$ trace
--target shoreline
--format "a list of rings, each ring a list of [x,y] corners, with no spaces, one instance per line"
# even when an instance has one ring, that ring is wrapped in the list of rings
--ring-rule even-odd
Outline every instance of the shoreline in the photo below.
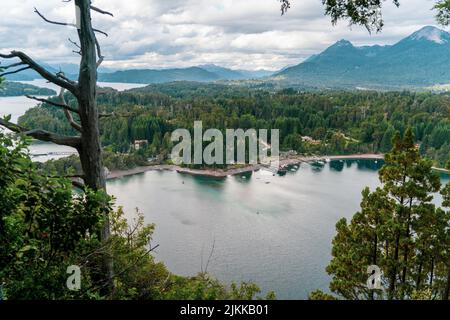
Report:
[[[186,168],[175,165],[153,165],[136,167],[132,169],[124,170],[114,170],[108,175],[107,180],[110,180],[144,173],[150,171],[175,171],[182,174],[188,174],[196,176],[201,176],[221,178],[251,172],[255,172],[266,167],[260,164],[250,165],[240,168],[235,168],[226,170],[220,169],[194,169]],[[318,156],[298,156],[280,160],[280,167],[283,167],[302,163],[318,161],[337,160],[384,160],[384,154],[354,154],[352,155]],[[444,173],[448,171],[444,169],[441,169]]]

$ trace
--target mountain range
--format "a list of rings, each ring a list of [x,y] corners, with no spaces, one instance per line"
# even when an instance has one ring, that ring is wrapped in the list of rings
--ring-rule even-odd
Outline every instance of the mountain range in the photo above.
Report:
[[[154,84],[179,81],[215,82],[224,80],[238,82],[249,80],[255,80],[258,84],[283,87],[345,88],[365,88],[370,89],[391,88],[413,88],[428,87],[440,84],[450,84],[450,34],[443,30],[430,26],[426,26],[417,31],[393,45],[355,46],[347,40],[340,40],[322,52],[311,56],[300,64],[284,68],[277,72],[262,70],[255,71],[231,69],[212,64],[196,66],[185,68],[120,70],[103,68],[99,69],[99,81],[106,82],[116,82]],[[51,71],[56,72],[60,70],[64,71],[68,77],[75,79],[78,67],[74,64],[67,64],[53,65],[43,64]],[[22,73],[8,76],[7,80],[32,80],[39,77],[36,73],[28,70]]]
[[[104,82],[113,82],[151,84],[164,83],[176,81],[212,82],[222,80],[241,80],[256,79],[268,76],[273,75],[274,71],[260,70],[253,71],[247,70],[236,70],[223,67],[212,64],[198,66],[185,68],[157,69],[139,69],[121,70],[106,68],[99,68],[99,81]],[[44,62],[39,63],[52,73],[62,71],[70,78],[76,80],[78,72],[78,65],[65,63],[56,65],[51,65]],[[29,81],[41,78],[38,74],[32,70],[25,70],[23,72],[6,76],[6,79],[12,81]],[[0,65],[7,64],[4,60]]]
[[[200,66],[185,68],[163,69],[158,70],[152,69],[141,69],[118,71],[110,73],[100,73],[99,77],[99,81],[106,82],[144,83],[149,84],[166,83],[168,82],[179,81],[212,82],[222,80],[239,80],[256,79],[271,75],[273,74],[273,72],[264,70],[255,71],[243,70],[236,70],[222,67],[215,65],[204,65]]]
[[[450,34],[440,29],[430,26],[426,26],[393,45],[376,46],[364,46],[358,47],[346,40],[340,40],[321,53],[312,56],[296,66],[290,67],[274,75],[271,80],[287,84],[320,87],[345,87],[376,88],[425,87],[440,84],[450,84]]]

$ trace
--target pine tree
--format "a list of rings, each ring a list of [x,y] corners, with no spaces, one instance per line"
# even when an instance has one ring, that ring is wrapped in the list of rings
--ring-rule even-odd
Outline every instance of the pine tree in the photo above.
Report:
[[[378,174],[382,185],[373,192],[366,188],[362,194],[361,210],[356,213],[349,224],[344,218],[337,223],[337,234],[333,241],[332,259],[326,271],[333,277],[330,286],[331,291],[346,299],[378,299],[382,298],[401,299],[429,296],[428,292],[434,295],[445,296],[447,288],[442,285],[444,280],[447,286],[449,280],[448,227],[450,220],[448,213],[436,208],[432,201],[434,193],[438,192],[441,186],[439,176],[433,172],[431,162],[421,158],[411,130],[407,129],[403,138],[397,133],[393,140],[393,148],[385,157],[385,164]],[[367,268],[371,265],[377,265],[383,273],[382,282],[383,290],[369,290],[365,284],[368,277]],[[443,194],[445,199],[448,191],[445,187]],[[449,205],[447,200],[443,205]]]
[[[418,149],[415,144],[411,129],[407,129],[403,139],[398,134],[394,137],[393,148],[385,157],[386,164],[380,171],[380,181],[384,184],[383,188],[396,203],[395,209],[390,218],[391,233],[394,237],[394,241],[391,245],[391,255],[388,259],[390,265],[388,274],[389,282],[389,298],[401,298],[406,294],[410,293],[411,288],[407,280],[408,272],[411,267],[411,260],[414,255],[414,241],[411,228],[413,223],[424,211],[426,212],[432,199],[431,193],[437,192],[440,187],[439,177],[432,170],[432,163],[421,158]],[[401,287],[396,297],[396,285]]]

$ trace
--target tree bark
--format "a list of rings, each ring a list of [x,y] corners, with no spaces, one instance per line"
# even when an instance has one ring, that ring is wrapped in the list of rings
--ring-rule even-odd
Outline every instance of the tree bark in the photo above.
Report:
[[[432,257],[431,260],[430,280],[429,283],[431,289],[433,285],[434,275],[434,257]]]
[[[399,257],[399,250],[400,234],[401,233],[397,232],[395,244],[394,257],[393,261],[394,265],[391,272],[390,277],[389,296],[389,300],[391,300],[394,298],[395,292],[397,273],[397,265]]]
[[[102,150],[100,138],[99,123],[99,114],[96,100],[97,94],[97,42],[91,22],[90,0],[76,0],[75,3],[80,9],[79,34],[81,53],[81,59],[79,77],[78,81],[79,87],[79,93],[77,97],[79,108],[79,112],[82,131],[81,132],[81,145],[79,149],[80,160],[84,175],[84,181],[86,186],[94,190],[106,190],[106,179],[102,159]],[[108,281],[107,287],[111,290],[113,287],[113,268],[112,259],[107,253],[104,258],[104,271]],[[101,241],[109,241],[110,233],[109,217],[104,217],[105,221],[102,227],[101,236]]]

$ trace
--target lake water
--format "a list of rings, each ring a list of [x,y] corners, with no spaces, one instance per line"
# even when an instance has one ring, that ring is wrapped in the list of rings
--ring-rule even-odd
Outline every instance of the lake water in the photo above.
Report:
[[[377,170],[382,162],[360,161],[336,161],[320,166],[309,164],[302,164],[299,170],[280,177],[265,176],[259,173],[218,179],[182,175],[175,172],[148,172],[144,174],[108,181],[108,191],[117,197],[117,203],[124,206],[128,214],[137,207],[145,214],[146,222],[156,224],[154,243],[161,244],[156,253],[157,259],[164,261],[172,272],[184,275],[193,275],[208,267],[207,271],[225,282],[236,281],[253,281],[260,285],[263,291],[274,290],[279,298],[294,299],[306,298],[310,292],[316,289],[327,290],[329,279],[324,270],[330,259],[331,241],[335,233],[335,224],[342,217],[350,218],[359,208],[361,190],[366,186],[373,188],[378,185]],[[24,97],[2,97],[0,101],[0,115],[11,114],[14,121],[37,103]],[[74,149],[49,143],[35,143],[30,148],[32,154],[55,152],[70,152]],[[129,89],[137,85],[108,83],[104,85],[121,90]],[[34,161],[44,161],[61,156],[49,155],[34,157]],[[29,83],[44,87],[54,88],[41,79]],[[442,176],[444,184],[450,180],[449,176]],[[212,258],[207,262],[214,244]]]
[[[37,105],[37,102],[29,99],[24,96],[19,96],[15,97],[0,97],[0,117],[10,114],[11,116],[11,122],[17,123],[19,117],[25,113],[29,109]],[[73,153],[77,151],[70,147],[57,145],[52,143],[46,143],[38,142],[40,143],[35,143],[30,146],[30,153],[34,161],[44,162],[51,159],[57,159],[65,156],[69,153]],[[99,82],[98,85],[104,87],[110,87],[119,91],[122,91],[134,88],[146,86],[142,84],[118,83],[107,83]],[[58,86],[47,82],[44,78],[31,81],[21,81],[21,83],[34,85],[40,87],[52,89],[58,92]]]
[[[128,215],[138,208],[145,214],[146,223],[156,223],[156,229],[153,245],[160,244],[155,257],[165,263],[172,272],[184,275],[193,275],[205,269],[213,244],[214,249],[207,271],[224,282],[237,281],[255,281],[264,291],[274,290],[279,298],[290,299],[305,299],[311,291],[317,289],[328,290],[329,279],[324,269],[330,261],[331,242],[335,232],[335,224],[342,217],[350,218],[359,208],[362,190],[366,185],[373,189],[379,184],[377,170],[383,163],[370,160],[334,161],[324,165],[302,164],[297,172],[289,172],[285,177],[277,176],[273,177],[255,173],[221,179],[198,177],[171,172],[149,172],[108,182],[108,191],[117,197],[117,204],[124,206]],[[442,175],[443,183],[450,181],[450,177]]]

